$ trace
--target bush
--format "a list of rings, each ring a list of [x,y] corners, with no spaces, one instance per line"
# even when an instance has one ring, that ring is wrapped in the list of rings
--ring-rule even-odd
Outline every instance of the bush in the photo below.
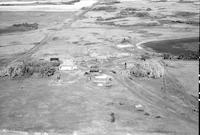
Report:
[[[96,11],[103,11],[110,12],[114,12],[118,9],[116,7],[110,6],[103,6],[99,7],[96,7],[91,10]]]
[[[128,15],[132,15],[136,13],[135,12],[138,10],[134,8],[127,8],[125,9],[124,9],[120,11],[120,15],[126,15],[124,16]]]
[[[20,24],[13,24],[12,27],[21,27],[34,29],[38,29],[38,24],[36,23],[31,24],[27,23],[24,23]]]
[[[163,59],[171,59],[171,58],[170,54],[166,53],[164,54],[163,55]]]
[[[138,12],[134,15],[137,17],[150,17],[150,14],[146,12]]]
[[[144,61],[147,61],[145,60],[150,59],[150,56],[146,55],[141,55],[141,58],[140,59]]]
[[[187,52],[189,53],[180,54],[177,59],[178,59],[181,60],[179,59],[184,60],[198,60],[199,58],[199,53],[197,52]]]
[[[29,74],[30,75],[34,72],[30,70],[29,67],[26,66],[24,62],[18,62],[16,63],[15,63],[7,67],[7,74],[10,78],[21,77]]]
[[[163,76],[164,74],[164,68],[160,63],[156,61],[149,60],[147,61],[141,61],[135,62],[133,66],[130,70],[130,74],[136,77],[142,77],[155,78],[159,78]]]
[[[171,59],[169,60],[174,59],[178,60],[176,59],[181,60],[198,60],[199,58],[199,53],[197,52],[185,52],[187,53],[183,53],[176,56],[171,55],[167,53],[163,54],[163,59]]]
[[[12,64],[5,68],[1,70],[0,75],[2,77],[8,76],[12,79],[22,77],[28,77],[34,74],[35,73],[40,73],[38,74],[42,77],[53,76],[57,68],[60,64],[59,62],[40,61],[25,61],[23,62],[17,62]]]

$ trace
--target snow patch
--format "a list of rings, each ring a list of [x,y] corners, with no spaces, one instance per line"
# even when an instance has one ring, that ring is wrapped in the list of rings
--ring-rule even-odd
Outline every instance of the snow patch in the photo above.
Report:
[[[117,47],[120,48],[129,48],[134,46],[131,44],[118,44]]]
[[[97,0],[81,0],[81,1],[74,4],[75,5],[21,5],[22,3],[25,4],[32,4],[32,3],[34,4],[34,0],[33,2],[29,1],[31,2],[23,2],[15,1],[17,2],[12,2],[10,3],[17,4],[21,4],[19,5],[15,5],[11,6],[13,5],[5,6],[0,6],[0,11],[44,11],[49,12],[53,11],[56,12],[71,11],[75,11],[79,10],[84,7],[88,7],[93,5],[93,4],[97,2]],[[5,4],[9,2],[7,2],[1,2],[0,4]]]

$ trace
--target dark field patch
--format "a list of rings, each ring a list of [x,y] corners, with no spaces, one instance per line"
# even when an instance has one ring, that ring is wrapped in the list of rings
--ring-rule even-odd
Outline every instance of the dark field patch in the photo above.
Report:
[[[192,12],[180,11],[178,12],[176,12],[174,16],[177,17],[190,17],[200,14],[198,13]]]
[[[110,6],[99,6],[101,7],[96,7],[91,10],[94,11],[101,11],[110,12],[114,12],[118,9],[116,7]]]
[[[55,25],[57,23],[62,22],[66,19],[73,15],[74,12],[52,12],[34,11],[20,11],[16,12],[8,11],[1,11],[0,14],[0,20],[1,28],[5,28],[13,25],[14,24],[21,24],[25,22],[30,23],[37,23],[39,24],[39,28],[42,28],[47,27],[51,25]]]
[[[7,27],[3,29],[0,29],[0,34],[9,33],[16,32],[20,32],[34,30],[38,29],[38,24],[36,23],[31,24],[25,23],[21,23],[23,24],[15,24],[11,26]]]
[[[186,24],[195,26],[199,26],[199,22],[198,21],[188,20],[183,20],[185,21],[181,20],[170,20],[164,19],[166,20],[160,20],[158,21],[162,24]]]
[[[6,58],[0,58],[0,65],[4,65],[8,63],[8,59]]]
[[[170,40],[154,41],[146,43],[143,44],[144,47],[150,48],[159,53],[168,53],[176,56],[184,54],[193,53],[198,54],[199,52],[199,41],[198,37],[193,37],[195,38],[188,38],[178,39]]]
[[[80,2],[80,0],[71,0],[73,1],[65,2],[60,2],[63,4],[69,5],[74,4],[78,2]]]

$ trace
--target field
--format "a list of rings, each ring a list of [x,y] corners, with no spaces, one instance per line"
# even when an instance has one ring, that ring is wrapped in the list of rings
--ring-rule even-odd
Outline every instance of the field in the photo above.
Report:
[[[67,18],[65,17],[69,17],[74,13],[68,12],[36,12],[22,12],[24,11],[18,12],[9,12],[1,11],[0,14],[1,18],[1,22],[0,27],[2,29],[13,25],[13,24],[30,23],[37,23],[39,24],[39,28],[49,27],[53,25],[54,26],[58,23],[63,21]]]
[[[159,53],[168,53],[176,56],[183,55],[191,53],[192,54],[196,54],[198,59],[199,53],[199,39],[198,37],[194,38],[196,37],[192,38],[187,38],[179,39],[169,40],[157,41],[144,43],[144,44],[141,46],[150,48]]]
[[[28,1],[28,5],[24,4],[24,1],[19,0],[13,5],[0,5],[0,101],[0,134],[6,135],[117,135],[197,135],[199,131],[198,126],[199,109],[198,104],[198,68],[199,62],[196,60],[174,59],[163,59],[162,53],[169,53],[172,55],[179,55],[183,53],[193,52],[198,53],[199,45],[198,39],[199,33],[199,6],[197,0],[191,1],[182,0],[178,1],[130,0],[84,0],[78,1],[72,4],[61,6],[63,1],[40,1],[37,8],[34,1]],[[55,61],[60,64],[55,66]]]

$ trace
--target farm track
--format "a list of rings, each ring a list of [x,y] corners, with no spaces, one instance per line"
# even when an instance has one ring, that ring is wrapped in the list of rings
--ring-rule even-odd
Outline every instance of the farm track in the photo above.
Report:
[[[163,83],[162,85],[163,85],[164,93],[163,97],[160,97],[158,93],[154,90],[152,90],[134,81],[132,81],[125,76],[118,75],[114,75],[108,72],[106,73],[109,75],[113,76],[116,81],[123,86],[131,93],[135,96],[142,100],[142,102],[148,106],[155,108],[153,109],[162,114],[164,113],[167,117],[169,115],[175,118],[179,118],[180,121],[187,121],[195,124],[198,122],[195,120],[191,118],[193,117],[182,115],[182,112],[188,111],[193,109],[193,107],[191,107],[191,103],[194,102],[195,102],[193,98],[186,93],[184,92],[179,91],[179,87],[181,86],[177,81],[174,77],[174,79],[170,77],[169,78],[169,74],[165,66],[165,70],[164,75],[162,79]],[[187,105],[187,107],[184,106],[177,101],[175,100],[171,97],[172,95],[173,95],[183,101],[182,102]],[[171,87],[168,87],[168,85],[172,85],[176,88],[172,90],[171,91]],[[183,98],[179,96],[179,94],[183,96],[185,100],[182,99]],[[159,62],[164,66],[162,61]],[[166,84],[169,82],[171,84]]]
[[[169,72],[164,61],[162,60],[159,62],[163,65],[164,69],[164,76],[162,78],[163,89],[164,95],[164,99],[170,104],[174,106],[174,111],[175,109],[177,113],[175,114],[181,114],[182,113],[182,109],[185,110],[194,110],[198,105],[198,101],[192,96],[185,92],[188,90],[185,90],[185,89],[176,78],[176,76],[175,76]],[[170,98],[171,96],[172,95],[179,98],[178,99],[186,105],[187,105],[187,108],[179,103],[175,102]],[[182,118],[193,123],[199,122],[190,118],[190,115],[189,117],[185,117],[181,115],[180,116],[180,118]],[[182,105],[182,108],[181,110],[179,110],[178,109],[179,107],[180,109]]]
[[[54,30],[53,32],[49,31],[48,32],[44,38],[39,42],[40,43],[36,45],[25,53],[26,54],[23,54],[13,59],[9,62],[8,63],[6,66],[10,64],[15,63],[15,62],[27,59],[31,57],[31,55],[38,51],[42,46],[46,45],[46,43],[52,39],[53,35],[55,35],[56,32]],[[60,30],[64,28],[64,29],[71,28],[71,25],[82,17],[101,1],[98,1],[91,6],[87,8],[85,9],[87,10],[81,11],[82,12],[77,15],[74,15],[66,24],[65,21],[60,24],[58,25],[60,25],[58,29],[56,26],[56,30]]]

